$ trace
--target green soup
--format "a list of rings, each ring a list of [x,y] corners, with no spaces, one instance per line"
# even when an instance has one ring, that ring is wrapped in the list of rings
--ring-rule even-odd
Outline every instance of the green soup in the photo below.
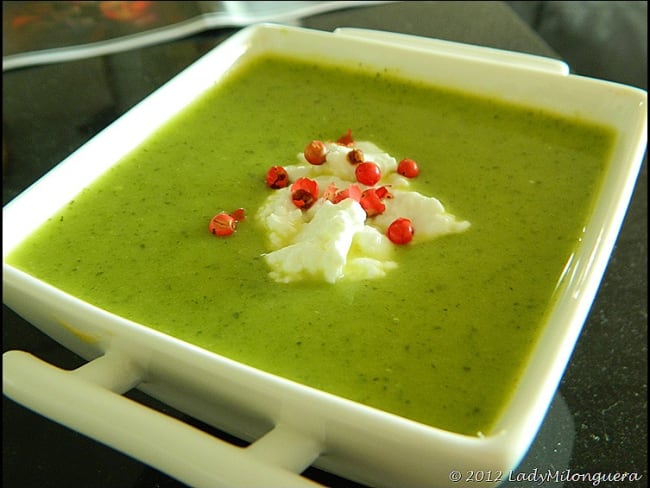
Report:
[[[79,195],[9,255],[7,262],[92,304],[227,357],[325,391],[440,428],[472,435],[489,432],[514,390],[540,331],[562,272],[579,239],[610,156],[614,135],[608,129],[526,108],[403,80],[396,76],[266,56],[243,65],[189,106]],[[263,257],[266,242],[252,215],[270,192],[263,179],[270,165],[291,164],[310,139],[334,140],[350,128],[357,140],[370,140],[397,158],[410,157],[419,162],[420,175],[413,183],[420,192],[439,198],[449,212],[472,224],[469,230],[427,243],[396,248],[397,269],[380,279],[358,282],[277,284],[270,279]],[[245,207],[248,217],[229,238],[218,238],[207,231],[213,214]]]

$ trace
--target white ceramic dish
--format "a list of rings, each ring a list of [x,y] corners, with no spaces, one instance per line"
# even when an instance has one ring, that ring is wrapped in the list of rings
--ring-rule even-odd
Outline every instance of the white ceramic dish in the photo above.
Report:
[[[44,332],[90,362],[72,373],[63,371],[18,350],[3,355],[3,393],[23,405],[151,465],[192,486],[308,486],[313,483],[299,475],[310,464],[371,486],[464,486],[449,476],[455,470],[463,479],[470,470],[494,474],[470,485],[494,485],[499,473],[504,480],[528,450],[552,400],[594,298],[620,228],[637,177],[647,142],[647,92],[613,83],[570,75],[564,63],[534,56],[375,31],[342,28],[332,33],[268,24],[245,28],[214,49],[87,143],[3,209],[3,257],[65,203],[156,129],[144,121],[158,120],[161,125],[212,84],[238,60],[267,49],[301,56],[319,54],[345,62],[362,60],[370,66],[396,68],[411,77],[603,123],[615,128],[618,135],[611,168],[581,245],[565,272],[566,288],[553,310],[513,399],[494,431],[483,437],[469,437],[429,427],[290,382],[227,359],[93,307],[23,273],[3,262],[4,302]],[[200,420],[252,442],[248,448],[238,448],[120,396],[133,386]]]

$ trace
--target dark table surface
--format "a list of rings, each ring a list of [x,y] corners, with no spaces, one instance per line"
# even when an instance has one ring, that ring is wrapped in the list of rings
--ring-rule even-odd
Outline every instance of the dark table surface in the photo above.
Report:
[[[574,473],[638,473],[642,480],[617,486],[647,487],[647,171],[644,163],[627,216],[598,294],[559,389],[540,432],[517,472],[552,469]],[[464,42],[566,59],[574,72],[647,88],[647,2],[398,2],[324,13],[304,19],[300,25],[330,31],[337,27],[365,27]],[[7,166],[3,170],[3,206],[27,186],[126,111],[235,31],[221,28],[163,44],[107,56],[3,72],[3,137],[7,145]],[[178,488],[184,485],[146,465],[34,414],[3,396],[3,486],[9,487]],[[48,338],[3,305],[3,350],[24,349],[62,368],[75,368],[84,361]],[[228,439],[227,435],[204,426],[134,390],[128,396]],[[310,467],[304,475],[330,486],[352,487],[356,484]],[[590,482],[552,482],[553,486],[582,487]]]

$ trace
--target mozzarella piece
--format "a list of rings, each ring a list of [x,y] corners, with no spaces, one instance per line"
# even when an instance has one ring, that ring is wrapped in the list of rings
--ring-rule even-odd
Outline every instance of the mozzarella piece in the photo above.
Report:
[[[314,178],[329,175],[345,180],[349,183],[356,181],[355,171],[356,166],[350,163],[347,158],[348,153],[355,148],[360,149],[364,155],[364,161],[377,163],[381,171],[383,181],[395,174],[398,164],[395,158],[384,152],[371,142],[356,142],[354,148],[345,146],[336,143],[328,142],[324,144],[327,149],[326,163],[319,165],[313,165],[307,162],[303,153],[298,153],[298,164],[285,167],[291,181],[304,177]],[[403,178],[401,185],[409,184]]]
[[[331,284],[343,277],[343,269],[347,261],[347,256],[355,234],[364,228],[365,212],[358,203],[349,198],[335,205],[328,201],[324,202],[315,213],[311,221],[303,225],[291,244],[264,255],[267,262],[272,270],[270,274],[273,279],[280,282],[288,282],[311,278],[323,279]]]
[[[257,219],[266,231],[271,249],[277,249],[289,245],[302,227],[304,222],[304,216],[302,211],[292,203],[289,187],[273,191],[262,206],[261,206],[256,215]]]
[[[446,234],[462,232],[471,226],[469,222],[457,220],[455,216],[445,211],[444,207],[438,199],[425,196],[417,192],[400,190],[393,190],[394,199],[385,200],[386,209],[383,213],[373,217],[369,223],[384,232],[395,219],[402,217],[410,219],[415,232],[413,238],[415,242],[420,242],[433,239]]]

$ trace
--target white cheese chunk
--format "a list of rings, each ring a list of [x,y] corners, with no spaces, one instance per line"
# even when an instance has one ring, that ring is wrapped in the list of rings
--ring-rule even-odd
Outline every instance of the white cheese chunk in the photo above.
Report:
[[[304,224],[292,244],[269,253],[264,256],[272,270],[271,275],[274,280],[281,282],[288,282],[308,278],[320,278],[328,282],[333,283],[342,277],[348,254],[354,235],[364,227],[365,212],[358,203],[349,198],[335,205],[327,201],[322,204],[309,223]]]
[[[301,177],[315,178],[321,176],[334,176],[350,183],[356,181],[355,171],[356,165],[350,163],[347,157],[348,153],[354,149],[360,149],[363,153],[365,161],[377,163],[381,171],[383,181],[395,174],[397,167],[397,162],[395,158],[384,152],[371,142],[357,142],[354,147],[349,147],[327,141],[325,145],[327,149],[326,163],[320,165],[313,165],[307,162],[303,153],[298,154],[299,164],[286,166],[291,182]],[[407,182],[401,181],[402,185]]]
[[[278,249],[289,244],[302,227],[304,220],[303,212],[292,203],[289,187],[273,191],[258,211],[256,217],[266,231],[271,249]]]
[[[446,234],[462,232],[470,226],[470,222],[457,220],[455,216],[445,211],[444,207],[438,199],[425,196],[417,192],[400,190],[393,190],[394,198],[385,201],[386,208],[384,212],[372,218],[369,223],[384,232],[394,220],[401,217],[410,219],[415,231],[413,241],[418,242],[432,239]]]

